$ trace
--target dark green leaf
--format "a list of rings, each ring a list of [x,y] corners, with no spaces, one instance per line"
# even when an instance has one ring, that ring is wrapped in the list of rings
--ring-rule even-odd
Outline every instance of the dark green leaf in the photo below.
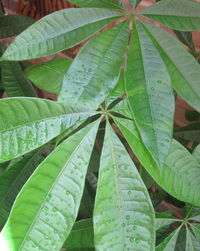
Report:
[[[162,165],[168,153],[171,144],[174,112],[174,97],[172,88],[170,84],[170,78],[167,69],[149,36],[141,25],[134,26],[134,33],[131,41],[125,74],[125,85],[132,114],[144,143],[151,154],[158,164],[158,165]]]
[[[32,81],[34,85],[44,90],[52,93],[59,94],[62,84],[64,75],[71,63],[71,59],[65,58],[61,58],[55,57],[55,58],[49,61],[36,64],[30,66],[26,68],[25,72],[25,76],[30,80]]]
[[[163,0],[145,9],[138,13],[138,14],[143,15],[154,20],[155,21],[164,25],[170,28],[181,31],[188,31],[199,30],[200,28],[200,3],[194,2],[196,1],[184,0]]]
[[[176,129],[174,133],[174,136],[178,138],[180,138],[191,141],[196,142],[200,142],[200,123],[193,123],[195,124],[190,124],[186,126],[179,128]]]
[[[91,40],[86,44],[72,63],[64,78],[62,88],[58,100],[66,105],[72,105],[78,108],[93,109],[97,109],[109,93],[115,86],[119,78],[120,71],[124,58],[126,48],[128,44],[128,22],[123,22],[102,33]]]
[[[89,7],[106,8],[116,9],[120,9],[124,10],[123,9],[121,5],[121,0],[94,0],[96,1],[92,0],[68,0],[68,2],[69,2],[76,5],[83,7]]]
[[[156,251],[171,251],[175,250],[176,243],[177,239],[180,229],[180,227],[174,231],[161,243],[156,247]]]

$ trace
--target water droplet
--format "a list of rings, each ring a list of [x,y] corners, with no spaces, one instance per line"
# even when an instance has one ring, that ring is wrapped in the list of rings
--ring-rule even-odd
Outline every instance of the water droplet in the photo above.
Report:
[[[53,212],[57,212],[57,208],[54,207],[53,210]]]
[[[163,82],[161,80],[157,80],[157,83],[160,84]]]
[[[67,191],[66,194],[69,195],[70,193],[71,192]]]
[[[129,239],[132,244],[134,242],[134,238],[133,237],[129,237],[131,238]]]
[[[90,68],[89,67],[88,72],[92,72],[92,68]]]
[[[130,220],[130,216],[128,214],[126,217],[127,220]]]
[[[125,223],[124,224],[123,222],[122,227],[125,227]]]
[[[151,87],[151,90],[155,90],[155,88],[153,87]]]
[[[128,191],[128,195],[131,195],[131,191]]]
[[[135,227],[134,225],[132,229],[135,231],[137,229],[136,225]]]
[[[135,241],[135,242],[137,245],[140,241],[140,239],[136,238]]]

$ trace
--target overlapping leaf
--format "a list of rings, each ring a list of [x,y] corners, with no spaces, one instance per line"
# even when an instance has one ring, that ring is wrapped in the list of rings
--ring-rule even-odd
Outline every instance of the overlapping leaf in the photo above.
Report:
[[[1,60],[9,60],[14,61],[25,60],[45,56],[56,53],[65,49],[73,46],[79,43],[89,37],[112,21],[123,15],[121,13],[106,9],[94,8],[69,8],[58,11],[46,16],[38,21],[23,32],[18,36],[14,40],[9,46],[3,55]]]
[[[172,88],[170,84],[170,77],[160,55],[145,30],[139,25],[135,25],[133,37],[130,46],[125,75],[125,87],[127,92],[128,98],[132,113],[142,138],[147,148],[159,165],[162,165],[168,153],[171,144],[173,123],[174,106],[174,97]]]
[[[200,70],[200,66],[193,56],[187,51],[177,39],[163,30],[145,22],[144,24],[149,33],[154,43],[162,57],[166,65],[170,75],[173,87],[180,96],[184,99],[192,106],[197,110],[200,111],[200,89],[199,80]]]
[[[107,124],[102,153],[100,167],[97,191],[95,202],[94,215],[94,240],[96,251],[111,250],[125,250],[152,251],[154,248],[154,212],[146,189],[137,170],[124,147],[113,131],[109,124]]]
[[[96,114],[93,112],[82,112],[78,113],[69,111],[60,104],[53,101],[46,100],[33,98],[12,98],[0,100],[0,105],[1,109],[0,114],[0,162],[15,158],[32,150],[39,147],[52,139],[57,136],[62,132],[76,123],[81,120],[85,119],[91,115]]]
[[[119,118],[114,118],[115,121],[135,154],[145,168],[158,184],[170,194],[176,198],[182,201],[198,206],[200,206],[200,196],[199,192],[200,176],[200,165],[186,149],[181,145],[177,141],[173,140],[171,148],[166,160],[162,168],[157,167],[154,161],[144,145],[142,141],[135,125],[133,121],[128,120]]]
[[[128,22],[122,22],[111,29],[104,32],[94,38],[87,43],[72,63],[64,78],[62,88],[58,100],[66,105],[72,105],[78,108],[93,109],[97,109],[101,103],[109,93],[109,91],[113,89],[118,82],[121,66],[123,62],[128,41]]]
[[[104,8],[119,9],[123,9],[121,5],[121,0],[94,0],[96,1],[92,0],[70,0],[67,2],[69,2],[76,5],[83,7],[91,7]]]
[[[19,63],[17,62],[2,62],[1,65],[1,73],[2,83],[5,90],[9,98],[10,97],[18,97],[22,96],[33,97],[37,96],[35,91],[32,85],[29,80],[26,79]]]
[[[36,64],[30,66],[25,69],[25,76],[30,80],[34,83],[33,84],[42,89],[52,93],[59,94],[62,84],[64,75],[71,63],[71,60],[67,58],[61,58],[55,57],[55,58],[49,61]]]
[[[4,16],[0,16],[0,39],[9,37],[17,35],[23,31],[35,22],[33,19],[25,16],[15,15],[8,15]]]
[[[194,2],[196,1],[181,0],[177,1],[178,0],[162,0],[155,4],[150,6],[150,7],[145,9],[138,13],[154,20],[155,21],[160,23],[170,28],[177,30],[184,31],[188,31],[199,30],[200,28],[200,3]]]
[[[99,123],[99,121],[97,121],[70,137],[56,148],[39,166],[25,185],[18,196],[12,210],[8,220],[0,236],[0,246],[5,251],[29,251],[34,249],[42,251],[49,250],[59,250],[62,246],[70,231],[76,219],[84,186],[87,169],[95,138]]]

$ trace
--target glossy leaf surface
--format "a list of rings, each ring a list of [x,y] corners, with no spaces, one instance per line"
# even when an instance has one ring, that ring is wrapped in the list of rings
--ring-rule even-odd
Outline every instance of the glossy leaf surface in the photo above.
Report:
[[[20,65],[18,62],[2,62],[1,65],[1,73],[2,83],[5,90],[9,98],[10,97],[18,97],[22,96],[33,97],[37,96],[37,95],[32,85],[24,76],[24,74]]]
[[[91,7],[104,8],[119,9],[123,9],[121,5],[121,0],[94,0],[96,1],[92,0],[71,0],[67,1],[69,2],[82,7]]]
[[[70,137],[56,148],[39,166],[23,188],[17,198],[8,220],[1,234],[0,241],[1,247],[6,251],[29,251],[32,249],[39,251],[48,250],[59,250],[62,246],[65,240],[69,234],[77,216],[81,198],[83,191],[87,169],[95,138],[99,123],[95,122]]]
[[[0,116],[0,162],[2,162],[15,158],[32,150],[39,147],[52,139],[57,136],[62,132],[76,123],[80,120],[84,119],[95,113],[89,112],[78,113],[74,112],[70,112],[65,108],[61,105],[53,101],[46,100],[33,98],[11,98],[9,99],[4,99],[0,100],[0,105],[1,109]]]
[[[120,71],[124,58],[126,48],[128,44],[128,22],[122,22],[114,27],[98,35],[87,43],[72,63],[64,78],[62,88],[58,100],[66,105],[72,105],[78,108],[82,108],[83,107],[88,110],[93,109],[97,109],[101,103],[109,93],[115,86],[119,78]]]
[[[138,13],[147,17],[170,28],[181,31],[188,31],[199,30],[200,28],[200,3],[194,2],[196,1],[181,0],[177,1],[178,0],[162,0]]]
[[[166,65],[170,75],[173,87],[178,94],[197,110],[200,111],[200,89],[199,80],[200,70],[200,66],[193,56],[186,50],[178,40],[171,35],[165,31],[150,24],[144,23],[145,27],[150,33],[150,35],[154,43],[162,57]]]
[[[73,248],[90,248],[94,247],[93,238],[93,223],[91,218],[89,219],[87,219],[75,222],[75,223],[68,237],[63,246],[63,248],[66,248],[70,250]]]
[[[170,84],[170,77],[168,74],[167,69],[153,43],[146,32],[141,25],[134,26],[134,32],[130,46],[125,75],[125,87],[127,92],[129,104],[132,111],[132,115],[136,123],[144,143],[155,160],[157,161],[158,165],[162,165],[168,153],[171,144],[173,123],[174,106],[174,97],[172,88]]]
[[[53,54],[73,46],[88,38],[89,37],[112,21],[123,15],[112,10],[93,8],[84,8],[86,9],[78,8],[68,8],[53,13],[44,17],[31,26],[14,39],[3,55],[1,60],[9,60],[13,61],[26,60],[45,56]]]
[[[0,180],[0,228],[1,230],[4,224],[5,224],[9,214],[12,206],[17,195],[27,180],[39,164],[44,158],[41,149],[39,151],[37,150],[34,152],[28,154],[24,157],[12,165],[8,167],[8,169],[1,175]]]
[[[25,16],[15,15],[8,15],[4,16],[0,16],[0,39],[9,37],[17,35],[23,31],[27,28],[34,23],[34,20],[30,18]]]
[[[158,184],[170,194],[176,198],[182,201],[187,202],[193,205],[200,206],[200,196],[198,191],[200,176],[200,165],[193,157],[181,144],[174,140],[173,140],[171,148],[166,160],[162,168],[158,168],[155,163],[151,156],[144,145],[141,139],[136,127],[132,121],[124,119],[114,118],[115,122],[120,129],[131,148],[137,157],[148,172]]]
[[[30,66],[25,69],[25,76],[30,80],[31,80],[34,85],[44,90],[52,93],[59,94],[62,84],[64,75],[67,70],[72,62],[71,60],[72,59],[55,57],[55,58],[49,61],[36,64]]]
[[[110,125],[107,124],[101,159],[96,199],[95,200],[94,217],[94,240],[96,251],[110,250],[111,251],[119,250],[152,251],[154,248],[154,213],[148,193],[137,170],[121,142],[115,134]]]

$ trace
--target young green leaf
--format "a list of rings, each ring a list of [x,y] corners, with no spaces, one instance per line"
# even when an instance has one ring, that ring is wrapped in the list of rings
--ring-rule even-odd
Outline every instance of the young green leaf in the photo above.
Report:
[[[85,119],[90,116],[95,114],[95,112],[69,112],[69,110],[61,105],[53,101],[34,98],[11,98],[9,99],[4,99],[0,100],[0,105],[1,109],[0,114],[0,162],[4,162],[11,159],[15,158],[43,145],[44,144],[60,134],[62,132],[76,123],[81,120]]]
[[[172,251],[176,249],[175,248],[178,236],[180,231],[180,227],[174,231],[166,238],[165,238],[163,242],[159,244],[156,248],[156,251],[170,251],[168,250]]]
[[[199,163],[200,165],[200,144],[197,146],[196,147],[193,152],[193,156]]]
[[[200,249],[200,244],[197,239],[196,239],[194,235],[188,228],[187,226],[186,231],[186,246],[185,251],[199,251]]]
[[[37,95],[32,85],[29,80],[27,80],[24,76],[24,74],[20,65],[18,62],[1,62],[1,73],[2,83],[5,90],[9,98],[10,97],[18,97],[23,96],[32,97],[36,97]]]
[[[95,202],[94,215],[94,240],[96,251],[111,250],[123,250],[152,251],[154,248],[154,241],[155,236],[154,231],[154,211],[147,191],[137,170],[124,147],[114,132],[109,124],[107,124],[102,153],[100,167],[97,191]]]
[[[180,219],[174,218],[175,217],[171,216],[171,212],[169,213],[163,212],[165,213],[156,213],[156,230],[157,230],[163,227],[168,226],[173,223],[178,221],[182,221]]]
[[[128,44],[128,22],[122,22],[114,27],[98,35],[86,44],[72,63],[64,78],[62,88],[58,100],[66,105],[72,105],[78,109],[83,108],[83,107],[88,110],[93,109],[97,109],[109,93],[115,86],[119,78],[120,70],[124,59],[126,48]]]
[[[12,206],[17,195],[25,183],[39,164],[44,158],[43,154],[41,149],[30,153],[9,167],[0,177],[0,229],[3,229],[2,228],[6,222]]]
[[[132,111],[132,115],[135,121],[144,143],[151,154],[158,164],[158,165],[162,165],[168,153],[171,144],[174,112],[174,99],[173,90],[170,84],[170,77],[166,67],[153,43],[146,32],[141,25],[134,25],[134,33],[131,41],[125,74],[125,87],[127,92],[129,104]]]
[[[63,246],[63,248],[67,248],[67,250],[70,250],[74,248],[90,248],[94,247],[93,239],[94,235],[93,230],[93,223],[91,218],[89,219],[83,220],[75,222],[75,223],[68,237]]]
[[[14,15],[8,15],[4,16],[0,16],[0,39],[1,39],[17,35],[23,31],[35,22],[32,18],[26,16]]]
[[[8,220],[0,236],[0,246],[5,251],[23,251],[38,250],[42,251],[49,250],[59,250],[69,234],[76,219],[83,191],[87,169],[97,131],[100,121],[96,121],[72,136],[62,143],[41,163],[18,195]]]
[[[142,141],[135,125],[133,121],[128,120],[119,118],[114,118],[115,122],[123,134],[125,138],[141,163],[157,183],[170,194],[176,198],[182,201],[187,202],[191,204],[196,206],[200,206],[199,182],[200,178],[200,165],[186,149],[181,144],[174,140],[172,141],[172,145],[169,153],[162,168],[158,167],[146,148]]]
[[[176,38],[168,33],[162,29],[158,28],[153,25],[143,22],[144,26],[147,30],[165,63],[169,72],[171,79],[173,87],[178,94],[197,110],[200,111],[200,89],[199,80],[200,70],[200,66],[193,56],[188,52]]]
[[[32,81],[34,85],[44,90],[52,93],[59,94],[62,85],[63,79],[65,73],[68,69],[72,61],[72,59],[55,57],[55,58],[49,61],[36,64],[30,66],[25,69],[25,75],[28,79]]]
[[[190,31],[199,30],[200,28],[200,3],[194,2],[196,1],[181,0],[177,1],[178,0],[162,0],[155,4],[154,4],[138,13],[139,14],[147,17],[170,28],[181,31]]]
[[[121,13],[106,9],[94,8],[68,8],[53,13],[44,17],[31,26],[14,39],[2,56],[1,60],[9,60],[13,61],[26,60],[45,56],[50,55],[71,47],[77,44],[91,36],[96,32],[104,27],[109,23],[123,15]]]
[[[67,1],[73,4],[77,5],[81,7],[88,7],[105,8],[118,9],[123,10],[122,6],[121,5],[121,0],[94,0],[96,1],[92,0],[69,0]]]

